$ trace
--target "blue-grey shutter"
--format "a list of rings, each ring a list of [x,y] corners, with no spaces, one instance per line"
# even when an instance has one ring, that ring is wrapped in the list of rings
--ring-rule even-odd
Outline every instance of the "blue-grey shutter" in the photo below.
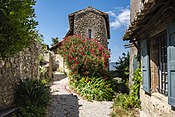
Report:
[[[148,93],[150,93],[150,80],[149,65],[149,60],[148,49],[147,40],[146,39],[142,41],[141,42],[141,53],[142,67],[142,76],[143,90]]]
[[[175,23],[169,26],[167,32],[168,30],[167,35],[168,46],[167,50],[168,48],[167,53],[168,51],[167,55],[168,59],[167,57],[168,63],[168,103],[174,107],[175,107]]]
[[[138,67],[138,64],[137,57],[138,56],[134,55],[133,60],[133,74]]]

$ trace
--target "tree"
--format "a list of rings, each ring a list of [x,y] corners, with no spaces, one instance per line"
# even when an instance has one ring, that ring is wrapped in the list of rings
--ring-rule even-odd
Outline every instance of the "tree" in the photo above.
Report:
[[[54,37],[56,38],[52,38],[52,42],[54,42],[50,45],[54,46],[53,45],[58,43],[59,41],[58,37]]]
[[[34,8],[32,7],[36,4],[35,0],[0,0],[0,58],[7,57],[12,55],[18,52],[24,48],[30,46],[31,43],[37,38],[38,38],[38,33],[35,28],[36,28],[37,23],[34,18],[35,18]]]
[[[116,67],[115,67],[117,72],[120,78],[121,76],[122,80],[122,81],[126,82],[129,78],[129,52],[126,53],[128,54],[123,53],[121,58],[120,56],[118,60],[116,63]]]

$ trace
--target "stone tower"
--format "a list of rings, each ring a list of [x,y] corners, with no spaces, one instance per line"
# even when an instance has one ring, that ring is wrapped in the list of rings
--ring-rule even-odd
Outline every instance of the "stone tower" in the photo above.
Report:
[[[73,35],[80,35],[84,37],[85,38],[92,38],[96,39],[102,44],[106,47],[108,47],[108,40],[110,37],[109,17],[108,14],[91,7],[89,7],[82,10],[77,11],[73,13],[68,16],[69,18],[69,22],[70,28],[66,35],[66,36]]]

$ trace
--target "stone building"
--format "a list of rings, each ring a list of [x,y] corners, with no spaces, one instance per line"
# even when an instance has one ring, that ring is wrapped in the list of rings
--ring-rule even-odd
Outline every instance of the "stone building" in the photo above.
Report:
[[[132,79],[132,75],[133,71],[137,68],[137,59],[141,62],[142,75],[142,85],[140,91],[141,105],[142,109],[141,113],[141,117],[174,117],[175,111],[174,112],[175,106],[175,9],[175,0],[130,0],[131,18],[131,23],[124,35],[123,40],[128,40],[132,45],[130,48],[130,79]]]
[[[84,38],[92,38],[96,39],[103,45],[108,48],[108,40],[110,37],[110,33],[109,18],[108,14],[96,9],[91,7],[88,7],[82,10],[77,11],[69,15],[68,16],[69,20],[69,24],[70,28],[65,37],[67,36],[74,35],[80,35]],[[59,56],[55,58],[60,58],[60,64],[61,62],[60,69],[65,68],[62,63],[63,63],[60,57],[61,56]],[[52,45],[51,50],[55,50],[60,45],[58,44],[57,44],[53,46]]]
[[[8,108],[14,106],[15,103],[14,102],[15,87],[19,80],[22,79],[30,78],[31,79],[35,79],[39,78],[39,61],[38,57],[40,53],[41,49],[41,47],[37,44],[33,43],[30,47],[25,49],[22,51],[21,51],[12,57],[9,57],[4,59],[0,59],[0,111]],[[1,117],[1,112],[0,115]]]
[[[110,31],[109,22],[109,18],[108,14],[91,7],[89,7],[82,10],[77,11],[69,15],[69,22],[70,28],[66,36],[73,35],[80,35],[86,38],[93,38],[98,40],[102,44],[103,44],[106,48],[108,44],[108,40],[110,37]]]

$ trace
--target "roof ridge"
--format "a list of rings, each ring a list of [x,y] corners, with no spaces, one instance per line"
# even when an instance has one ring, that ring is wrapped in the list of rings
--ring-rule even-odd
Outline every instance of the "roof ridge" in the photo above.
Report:
[[[85,8],[74,12],[68,15],[68,16],[72,16],[76,14],[77,13],[89,10],[95,10],[101,14],[106,15],[108,14],[95,8],[91,6],[89,6]]]

